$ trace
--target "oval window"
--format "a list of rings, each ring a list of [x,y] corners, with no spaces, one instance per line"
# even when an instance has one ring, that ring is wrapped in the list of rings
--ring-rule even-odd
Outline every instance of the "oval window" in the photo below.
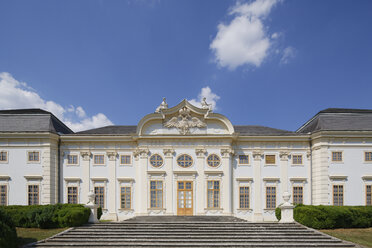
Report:
[[[150,159],[150,164],[154,167],[161,167],[159,166],[163,165],[163,159],[160,155],[156,154],[155,154],[151,156]]]
[[[207,164],[212,167],[216,167],[220,165],[220,157],[215,154],[212,154],[208,156],[207,159]]]
[[[186,154],[182,154],[184,155],[180,155],[177,159],[177,162],[179,166],[185,168],[189,167],[193,164],[193,160],[192,157]]]

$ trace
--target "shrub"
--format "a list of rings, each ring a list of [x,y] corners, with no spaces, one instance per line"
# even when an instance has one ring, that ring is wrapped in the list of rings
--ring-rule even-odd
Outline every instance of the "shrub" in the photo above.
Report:
[[[16,229],[14,224],[10,217],[4,210],[0,208],[0,247],[4,247],[15,248],[17,247],[17,238]]]
[[[102,207],[98,207],[97,210],[97,218],[100,219],[103,213],[102,211]]]
[[[317,229],[323,229],[346,228],[353,228],[372,227],[372,206],[327,206],[319,205],[321,206],[301,205],[296,206],[294,210],[294,219],[298,222],[306,226]],[[276,210],[276,216],[280,221],[280,210],[278,207]]]
[[[22,206],[6,206],[2,208],[5,212],[9,214],[14,223],[18,227],[24,227],[28,228],[30,227],[49,228],[66,227],[75,226],[83,224],[87,222],[89,218],[90,210],[82,205],[76,204],[56,204],[54,205],[44,205]]]

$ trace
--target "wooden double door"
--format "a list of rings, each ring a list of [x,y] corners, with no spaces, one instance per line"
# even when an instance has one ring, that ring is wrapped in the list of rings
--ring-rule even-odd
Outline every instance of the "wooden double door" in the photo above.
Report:
[[[180,215],[193,215],[193,182],[191,181],[178,181],[177,184],[177,214]]]

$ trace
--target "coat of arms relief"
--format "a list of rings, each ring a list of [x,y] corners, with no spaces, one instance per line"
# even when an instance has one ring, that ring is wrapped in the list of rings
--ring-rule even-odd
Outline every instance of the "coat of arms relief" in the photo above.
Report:
[[[164,127],[171,128],[177,128],[182,135],[185,135],[190,133],[190,128],[195,128],[195,127],[199,128],[203,128],[207,126],[206,123],[201,120],[197,117],[192,117],[190,113],[190,109],[186,108],[188,107],[184,107],[179,110],[179,115],[171,118],[171,119],[165,121],[163,125]]]

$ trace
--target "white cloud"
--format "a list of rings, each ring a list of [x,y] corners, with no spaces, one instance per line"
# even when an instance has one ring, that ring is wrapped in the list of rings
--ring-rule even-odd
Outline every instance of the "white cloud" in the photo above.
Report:
[[[213,93],[210,87],[209,86],[202,88],[200,93],[198,95],[197,99],[192,99],[188,101],[195,106],[200,107],[201,107],[201,103],[200,103],[204,97],[206,98],[206,102],[209,104],[211,104],[213,110],[217,110],[217,102],[220,98],[221,97],[214,93]]]
[[[72,104],[66,108],[63,107],[59,104],[53,101],[47,101],[41,98],[39,94],[24,82],[20,82],[13,78],[11,74],[4,72],[0,73],[0,109],[38,108],[40,108],[51,112],[73,130],[78,131],[100,127],[113,124],[104,114],[100,113],[91,117],[87,117],[85,112],[81,105],[75,108]],[[66,116],[69,112],[72,116]]]
[[[283,52],[280,62],[282,64],[286,64],[292,59],[295,57],[297,52],[296,49],[290,46],[286,47],[283,51]]]
[[[251,65],[259,67],[267,56],[271,45],[270,37],[266,32],[265,28],[262,21],[266,18],[275,4],[279,2],[279,0],[258,0],[248,3],[244,3],[238,2],[231,10],[229,14],[234,16],[233,20],[228,24],[219,23],[218,27],[218,31],[216,36],[210,45],[210,48],[214,54],[216,63],[220,66],[229,68],[231,70],[243,65]]]

